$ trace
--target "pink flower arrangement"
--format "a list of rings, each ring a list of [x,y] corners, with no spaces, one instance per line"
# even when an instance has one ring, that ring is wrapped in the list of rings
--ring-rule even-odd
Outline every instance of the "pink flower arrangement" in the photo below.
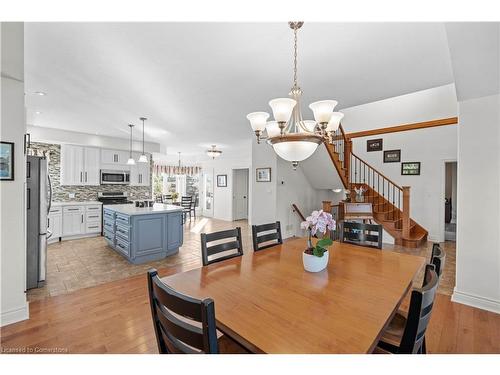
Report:
[[[336,223],[331,214],[323,211],[322,209],[318,211],[313,211],[310,216],[307,217],[306,220],[301,223],[301,229],[309,229],[311,234],[314,236],[317,232],[323,234],[330,230],[335,230]]]

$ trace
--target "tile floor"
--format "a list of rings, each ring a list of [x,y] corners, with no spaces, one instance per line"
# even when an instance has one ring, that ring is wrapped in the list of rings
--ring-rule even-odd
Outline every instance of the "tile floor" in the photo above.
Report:
[[[120,255],[106,245],[102,237],[98,237],[67,241],[52,244],[48,246],[47,281],[44,287],[28,291],[28,299],[32,301],[71,292],[76,290],[130,277],[139,274],[144,274],[149,268],[153,267],[157,269],[182,266],[182,270],[194,269],[201,266],[200,245],[200,233],[216,231],[233,228],[238,226],[242,227],[243,246],[246,251],[252,251],[251,230],[247,221],[228,222],[209,218],[198,217],[186,223],[184,230],[184,243],[178,254],[166,258],[162,260],[138,265],[131,264]],[[451,295],[455,282],[455,243],[447,242],[443,244],[447,255],[445,268],[440,285],[440,293]],[[432,244],[428,243],[424,248],[410,249],[392,245],[384,245],[384,249],[411,254],[425,256],[429,259]]]

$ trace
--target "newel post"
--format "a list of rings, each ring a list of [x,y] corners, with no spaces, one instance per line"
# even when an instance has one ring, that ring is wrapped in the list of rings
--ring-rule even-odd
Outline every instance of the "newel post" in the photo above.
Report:
[[[404,186],[402,187],[403,193],[403,205],[402,209],[403,213],[402,218],[402,230],[403,238],[409,238],[410,232],[410,187],[408,186]]]
[[[345,143],[344,156],[344,165],[347,172],[347,181],[349,185],[350,168],[350,164],[352,148],[352,140],[349,138],[347,138]]]

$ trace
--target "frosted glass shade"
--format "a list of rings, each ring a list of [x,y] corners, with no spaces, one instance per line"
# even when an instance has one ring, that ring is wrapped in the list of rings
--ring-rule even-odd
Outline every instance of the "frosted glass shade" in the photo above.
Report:
[[[127,162],[127,165],[135,165],[135,160],[133,158],[129,158]]]
[[[138,162],[143,163],[147,163],[149,161],[147,156],[144,154],[143,154],[139,157]]]
[[[316,121],[310,120],[304,120],[302,122],[305,128],[310,132],[314,132],[314,130],[316,126]],[[302,128],[301,131],[303,132]]]
[[[316,150],[318,146],[318,143],[305,141],[293,141],[291,142],[282,142],[273,144],[273,148],[276,153],[283,159],[292,162],[294,161],[299,162],[304,160],[311,156]]]
[[[322,100],[324,101],[319,101],[309,104],[309,108],[313,111],[314,117],[317,123],[325,123],[329,122],[331,116],[334,109],[338,102],[334,100]]]
[[[267,120],[269,118],[269,114],[266,112],[255,112],[251,113],[246,116],[248,120],[249,120],[253,131],[262,131],[265,129]]]
[[[275,121],[269,121],[266,126],[267,134],[269,138],[277,136],[279,136],[281,133],[278,123]]]
[[[336,131],[338,128],[341,120],[344,116],[344,114],[340,112],[333,112],[331,116],[327,126],[326,131]]]
[[[270,101],[269,104],[271,107],[273,112],[274,120],[278,122],[288,122],[291,116],[293,109],[296,104],[296,100],[289,98],[278,98]]]

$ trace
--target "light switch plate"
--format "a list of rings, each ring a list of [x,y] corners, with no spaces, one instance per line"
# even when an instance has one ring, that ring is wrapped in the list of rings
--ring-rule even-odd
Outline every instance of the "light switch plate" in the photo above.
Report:
[[[75,193],[70,193],[68,194],[70,199],[75,198]]]

